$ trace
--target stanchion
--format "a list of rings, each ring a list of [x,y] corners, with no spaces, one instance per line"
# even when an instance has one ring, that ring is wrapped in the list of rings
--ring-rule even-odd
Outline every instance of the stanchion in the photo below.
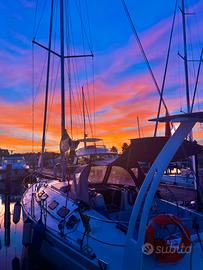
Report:
[[[10,244],[10,227],[11,223],[10,218],[11,214],[10,213],[10,201],[11,185],[11,181],[12,165],[8,163],[6,171],[5,188],[5,205],[4,222],[5,233],[4,242],[6,247],[7,245],[7,248]]]

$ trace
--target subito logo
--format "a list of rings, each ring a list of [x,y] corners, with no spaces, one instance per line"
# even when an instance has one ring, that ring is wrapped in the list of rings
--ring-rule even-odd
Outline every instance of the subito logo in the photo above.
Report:
[[[145,243],[142,247],[142,252],[146,255],[150,255],[154,252],[154,248],[152,244],[150,243]]]

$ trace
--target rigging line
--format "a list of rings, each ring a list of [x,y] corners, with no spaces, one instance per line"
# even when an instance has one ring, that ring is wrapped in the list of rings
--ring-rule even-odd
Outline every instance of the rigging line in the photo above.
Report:
[[[80,105],[81,105],[80,97],[79,92],[80,87],[79,85],[79,81],[77,69],[76,63],[72,58],[71,65],[72,63],[73,77],[75,84],[75,88],[76,94],[78,98],[77,97],[78,103],[78,108],[79,112],[78,116],[78,123],[82,130],[82,120],[79,116],[80,115],[82,115],[82,110]],[[74,94],[73,97],[74,99]]]
[[[48,107],[49,107],[47,119],[47,123],[46,132],[48,131],[51,117],[52,111],[53,101],[55,94],[57,81],[58,77],[60,60],[58,61],[58,65],[57,67],[54,55],[51,55],[51,60],[52,58],[53,65],[51,65],[51,77],[50,90],[49,99],[49,103]],[[55,13],[55,17],[53,25],[54,30],[53,41],[53,49],[55,52],[56,44],[57,24],[58,14],[58,13],[58,0],[55,5],[55,10],[53,13],[53,18]],[[54,73],[56,70],[56,74],[55,81],[54,80]]]
[[[74,61],[73,63],[76,65],[73,65],[75,69],[75,76],[74,76],[76,84],[77,84],[76,90],[79,102],[78,101],[79,105],[79,108],[81,116],[81,124],[82,122],[82,108],[81,110],[82,106],[82,96],[80,92],[81,87],[80,84],[79,74],[78,69],[77,63]]]
[[[85,0],[85,5],[86,9],[87,19],[88,27],[90,40],[90,44],[92,52],[94,51],[93,46],[92,37],[90,23],[89,11],[88,7],[87,0]]]
[[[74,58],[70,59],[72,60],[73,72],[76,86],[77,94],[80,99],[81,105],[82,103],[82,98],[80,89],[81,89],[80,85],[79,81],[80,83],[78,68],[78,63]],[[72,36],[73,54],[74,55],[76,55],[75,43],[74,41],[72,28],[72,22],[70,17],[70,36]],[[81,111],[81,116],[82,114],[82,109]]]
[[[79,137],[80,133],[83,128],[82,129],[82,124],[80,122],[80,115],[78,110],[75,104],[76,112],[76,114],[75,119],[77,120],[75,120],[77,124],[76,127],[77,125],[77,137]],[[74,96],[73,97],[73,103],[76,104],[76,102]]]
[[[60,68],[61,76],[61,98],[61,137],[65,134],[66,122],[66,106],[65,87],[65,82],[64,71],[65,67],[64,62],[65,64],[64,47],[64,1],[62,0],[60,0],[60,52],[61,58],[60,56],[61,64],[61,70]],[[62,180],[64,180],[65,175],[63,174]],[[63,159],[64,155],[62,154],[61,156],[63,161]]]
[[[91,54],[93,54],[92,48],[90,42],[90,41],[86,32],[82,18],[81,8],[81,4],[80,0],[79,0],[79,4],[78,6],[78,1],[75,1],[76,9],[78,12],[80,19],[81,25],[81,29],[83,29],[84,33],[83,33],[85,36],[86,37],[89,48]]]
[[[84,148],[86,148],[86,140],[87,136],[86,127],[86,121],[85,106],[85,101],[84,90],[83,85],[81,90],[82,90],[83,105],[82,103],[83,107],[82,105],[83,109],[83,128],[84,138],[83,136],[84,140]]]
[[[81,106],[82,102],[82,98],[80,90],[81,86],[80,88],[80,83],[79,83],[80,81],[79,76],[78,67],[77,64],[79,63],[75,61],[77,60],[71,59],[72,60],[71,64],[72,62],[73,75],[75,83],[76,88],[76,92],[78,97],[79,102],[78,100],[80,115],[81,116],[80,119],[78,115],[79,123],[79,125],[82,131],[82,111]],[[74,40],[72,40],[73,46],[73,51],[75,55],[76,52],[74,42]],[[72,30],[72,27],[70,27],[70,30]],[[71,35],[73,36],[72,33],[71,31]],[[70,23],[71,25],[71,20]]]
[[[95,135],[95,75],[94,64],[94,60],[92,57],[92,86],[93,102],[93,138]],[[91,50],[94,51],[93,46],[92,35],[91,31],[90,22],[89,10],[87,2],[87,0],[85,0],[85,5],[86,9],[87,19],[89,34],[91,45]]]
[[[38,0],[36,2],[35,8],[34,19],[33,31],[32,36],[34,36],[36,26],[36,22],[38,9]]]
[[[94,134],[92,135],[96,137],[96,105],[95,90],[95,71],[94,60],[92,57],[92,71],[93,75],[92,79],[93,89],[93,132]]]
[[[56,45],[56,31],[57,33],[56,28],[57,23],[58,7],[58,1],[55,6],[55,12],[53,12],[53,18],[55,13],[56,14],[55,16],[55,20],[53,24],[53,29],[54,27],[55,26],[53,38],[53,43],[52,41],[53,46],[53,50],[55,51]],[[51,59],[53,60],[51,60],[53,63],[53,65],[51,65],[52,70],[51,72],[51,76],[50,91],[50,97],[49,108],[50,108],[51,96],[53,95],[53,89],[52,91],[52,95],[51,94],[51,90],[53,86],[53,82],[55,67],[55,59],[54,55],[51,55]]]
[[[79,120],[78,123],[81,130],[82,130],[82,112],[81,105],[82,103],[81,98],[81,94],[79,90],[80,89],[79,80],[79,76],[78,74],[76,62],[72,59],[72,60],[71,64],[72,62],[73,75],[75,83],[77,98],[78,96],[78,112],[79,110],[78,119]]]
[[[89,125],[91,131],[91,135],[93,138],[93,133],[92,120],[92,116],[90,111],[89,110],[89,106],[88,108],[87,103],[85,99],[85,105],[87,113]]]
[[[159,87],[153,72],[148,59],[145,52],[140,39],[139,38],[138,34],[135,27],[130,14],[126,4],[125,1],[126,0],[121,0],[122,3],[125,11],[130,23],[132,29],[137,41],[139,47],[141,51],[144,58],[145,62],[147,66],[153,81],[159,95],[160,97],[161,95],[160,89]],[[168,109],[164,100],[162,96],[162,102],[164,106],[167,113],[169,114]]]
[[[195,25],[194,29],[196,30],[196,36],[198,40],[198,46],[201,53],[203,49],[202,46],[202,42],[200,41],[200,37],[199,33],[201,32],[199,26],[199,20],[196,13],[195,13],[193,17],[195,22],[194,25]],[[200,106],[199,95],[198,90],[196,94],[197,98],[197,106],[198,110],[200,110]],[[200,122],[200,129],[202,125],[201,124]],[[192,102],[192,106],[194,105]]]
[[[34,100],[35,92],[34,94],[35,88],[35,83],[34,72],[35,68],[34,55],[34,44],[32,44],[32,154],[34,151],[34,133],[35,129],[34,131],[35,114],[35,98]]]
[[[192,66],[193,70],[190,72],[188,73],[191,74],[190,79],[190,80],[194,80],[192,81],[194,82],[196,75],[195,67],[195,63],[196,62],[192,61]],[[191,57],[189,58],[194,59],[195,59],[194,51],[193,48],[193,44],[189,44],[189,54],[191,51]],[[186,25],[187,23],[187,27],[189,34],[189,41],[192,37],[192,35],[191,26],[187,20]],[[191,70],[190,66],[189,64],[189,69]],[[193,79],[192,76],[192,71],[193,73]]]
[[[200,50],[201,52],[202,44],[200,40],[200,36],[199,33],[201,32],[199,28],[199,24],[198,19],[196,13],[194,15],[194,22],[195,20],[194,25],[195,25],[194,30],[196,30],[196,36],[198,40],[199,51]]]
[[[51,76],[52,79],[50,83],[50,91],[48,99],[49,101],[47,115],[47,119],[46,132],[48,132],[50,119],[51,118],[52,110],[53,98],[55,94],[55,88],[52,86],[56,84],[53,81],[53,76]],[[52,71],[53,73],[53,68]]]
[[[174,29],[176,14],[177,7],[178,1],[176,0],[175,5],[173,17],[171,30],[170,35],[168,48],[166,60],[165,66],[163,79],[162,84],[161,90],[159,103],[158,108],[157,115],[157,119],[155,125],[154,136],[155,138],[157,134],[158,124],[158,119],[160,115],[161,107],[163,96],[165,85],[166,77],[168,69],[169,58],[170,56],[172,40]]]
[[[68,59],[68,65],[65,61],[65,68],[68,75],[69,92],[69,107],[70,111],[69,109],[70,115],[70,122],[71,134],[71,138],[73,138],[73,121],[72,106],[72,89],[71,82],[70,67],[70,59]]]
[[[74,109],[74,115],[73,115],[75,122],[74,120],[75,126],[76,127],[77,127],[78,113],[77,105],[74,97],[73,92],[71,92],[72,94],[72,102]],[[77,128],[74,128],[74,132],[76,129]],[[77,134],[78,136],[78,131]]]
[[[83,48],[83,52],[85,55],[85,41],[84,34],[86,33],[85,30],[83,22],[82,12],[81,5],[81,1],[79,0],[79,12],[81,27],[82,38]],[[85,74],[87,87],[88,101],[90,109],[91,111],[90,97],[89,82],[88,77],[87,62],[86,58],[84,58]]]
[[[93,132],[91,120],[90,114],[86,101],[86,99],[84,99],[85,103],[85,107],[87,112],[88,120],[91,132],[93,138]]]
[[[201,68],[202,59],[203,55],[203,48],[202,48],[200,57],[198,69],[197,74],[195,85],[193,96],[192,100],[191,109],[191,113],[193,110],[194,104],[196,92],[197,90],[199,80],[199,76]]]
[[[197,104],[197,108],[200,112],[200,103],[198,90],[196,94]],[[202,125],[203,124],[199,123],[199,127],[202,131]]]
[[[55,59],[53,55],[51,55],[50,58],[50,70],[51,68],[50,74],[51,72],[50,79],[50,83],[49,92],[49,96],[48,100],[49,100],[48,104],[48,108],[47,115],[49,115],[50,102],[51,102],[50,98],[52,97],[53,91],[53,80],[55,68],[55,61],[54,61]]]
[[[78,102],[78,112],[79,110],[78,118],[79,122],[78,120],[79,129],[81,130],[83,129],[82,125],[83,127],[82,111],[82,98],[80,90],[81,86],[80,88],[78,69],[77,67],[77,63],[73,58],[71,64],[72,62],[73,75],[75,83],[76,88],[74,89],[76,89],[76,93]]]
[[[73,124],[72,107],[72,91],[71,74],[71,60],[69,57],[68,62],[68,64],[65,63],[67,71],[68,77],[69,95],[69,106],[70,120],[71,138],[73,138]],[[66,25],[66,43],[67,55],[70,55],[70,26],[69,19],[71,15],[70,14],[70,6],[69,1],[65,1],[65,13]],[[69,14],[68,12],[69,10]]]
[[[82,114],[82,110],[80,106],[80,101],[78,101],[78,105],[77,105],[73,94],[73,102],[75,103],[74,107],[77,111],[78,112],[77,117],[78,124],[81,129],[82,129],[82,121],[80,117]],[[76,77],[76,73],[74,63],[75,63],[73,59],[72,58],[71,65],[72,63],[73,76],[75,83],[75,88],[77,93],[76,93],[78,97],[79,99],[80,97],[78,95],[79,89],[78,91],[79,87],[79,84]]]
[[[41,14],[38,24],[36,27],[36,30],[33,37],[33,40],[35,40],[38,33],[41,22],[45,12],[46,9],[47,11],[46,6],[48,2],[47,0],[45,1],[44,2],[44,3]]]
[[[46,136],[47,126],[47,115],[48,103],[49,91],[50,73],[50,72],[51,52],[50,52],[52,44],[52,36],[53,26],[52,28],[53,22],[54,3],[54,0],[52,0],[51,3],[50,17],[49,34],[48,49],[49,49],[47,57],[47,67],[46,80],[46,84],[44,109],[43,129],[42,142],[42,149],[41,147],[42,156],[41,169],[43,166],[43,155],[45,151]]]
[[[183,37],[184,55],[184,64],[185,82],[186,97],[187,107],[187,112],[190,112],[190,101],[189,84],[188,67],[188,61],[187,44],[187,40],[186,25],[186,21],[185,14],[186,16],[185,9],[185,5],[184,0],[182,0],[182,5],[180,10],[182,14],[182,19]],[[188,136],[191,137],[191,136],[192,135]]]
[[[183,107],[182,103],[183,105],[182,97],[183,95],[182,94],[183,90],[182,92],[182,85],[183,85],[180,69],[180,57],[178,57],[178,75],[179,91],[179,98],[180,112],[182,112],[182,105]],[[180,16],[178,16],[178,53],[180,50]]]
[[[37,86],[34,98],[34,102],[35,102],[40,88],[44,74],[44,72],[45,66],[47,61],[45,57],[44,61],[41,74],[39,82]]]
[[[50,97],[51,101],[50,102],[50,110],[49,108],[50,114],[48,115],[47,128],[48,130],[51,115],[53,103],[55,94],[56,88],[58,77],[60,64],[60,60],[58,60],[58,66],[55,80],[53,90],[52,96]]]

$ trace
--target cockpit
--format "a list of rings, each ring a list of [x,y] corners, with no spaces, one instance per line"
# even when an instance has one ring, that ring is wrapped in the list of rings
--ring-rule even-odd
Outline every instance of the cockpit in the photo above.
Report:
[[[124,220],[129,219],[133,205],[137,195],[138,189],[136,173],[136,168],[133,170],[124,168],[120,166],[85,166],[82,170],[80,166],[78,173],[77,171],[75,175],[74,187],[77,198],[81,199],[88,204],[94,209],[101,214],[112,219],[120,219]]]

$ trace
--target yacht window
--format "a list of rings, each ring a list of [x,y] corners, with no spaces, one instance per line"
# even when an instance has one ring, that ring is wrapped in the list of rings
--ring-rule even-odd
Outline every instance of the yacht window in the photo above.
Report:
[[[8,163],[8,160],[3,160],[3,163],[6,164]]]
[[[60,204],[58,202],[54,200],[55,201],[53,201],[47,206],[52,210],[53,210]]]
[[[78,157],[78,162],[81,164],[85,164],[89,163],[90,158],[89,158],[85,156],[80,156],[82,157]]]
[[[91,167],[90,173],[89,174],[88,181],[91,183],[102,183],[105,175],[106,173],[107,167],[105,166],[94,166],[96,167]]]
[[[65,216],[71,211],[69,209],[64,206],[60,208],[57,212],[57,213],[61,218],[65,218]]]
[[[14,161],[17,163],[24,163],[24,160],[20,159],[22,160],[19,159],[19,160]]]
[[[122,185],[133,186],[135,185],[133,180],[128,171],[121,167],[115,166],[113,166],[107,182],[109,184],[113,184]]]

